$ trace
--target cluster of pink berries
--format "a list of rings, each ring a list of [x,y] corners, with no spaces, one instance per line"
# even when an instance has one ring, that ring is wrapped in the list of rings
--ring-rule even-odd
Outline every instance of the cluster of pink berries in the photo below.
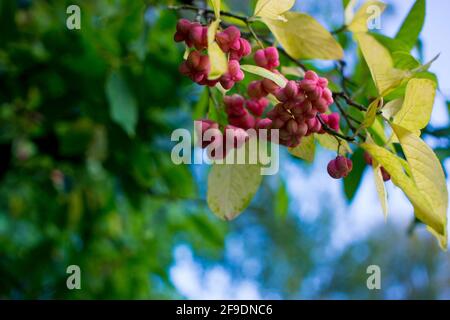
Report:
[[[220,82],[223,88],[227,90],[231,89],[236,82],[241,82],[244,78],[244,74],[240,67],[239,61],[244,57],[251,53],[251,46],[249,42],[241,37],[240,31],[237,27],[231,26],[221,32],[218,32],[215,39],[222,51],[228,55],[228,71],[218,79],[208,79],[211,68],[209,56],[201,51],[207,50],[208,44],[207,36],[208,28],[197,22],[192,22],[186,19],[180,19],[177,24],[176,31],[173,39],[177,42],[185,42],[189,48],[196,48],[188,56],[186,61],[184,61],[180,67],[180,72],[184,75],[188,76],[192,81],[202,85],[206,85],[212,87]]]
[[[327,79],[319,77],[314,71],[307,71],[303,80],[299,81],[289,81],[285,87],[275,92],[275,95],[280,102],[268,115],[272,121],[272,128],[280,130],[280,143],[289,147],[295,147],[300,144],[302,137],[310,135],[314,133],[325,133],[324,129],[318,117],[319,116],[326,125],[335,131],[339,131],[339,114],[335,113],[327,115],[328,108],[333,102],[332,92],[328,89],[328,83]]]
[[[213,160],[219,160],[225,158],[231,149],[239,148],[249,139],[249,135],[244,129],[231,125],[225,126],[223,134],[219,128],[219,124],[211,120],[205,120],[200,120],[201,125],[197,133],[201,142],[202,149],[203,148],[211,147],[211,156]]]
[[[392,178],[391,177],[387,171],[386,171],[384,167],[380,167],[383,179],[386,183],[388,181]],[[368,165],[372,166],[373,162],[373,160],[371,156],[366,151],[364,154],[364,159],[367,165]]]

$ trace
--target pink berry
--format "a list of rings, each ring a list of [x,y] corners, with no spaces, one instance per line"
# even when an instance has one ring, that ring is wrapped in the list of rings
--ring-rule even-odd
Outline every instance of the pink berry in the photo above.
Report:
[[[241,96],[237,94],[235,94],[231,96],[226,96],[224,97],[224,101],[226,113],[230,116],[242,116],[246,114],[245,105],[245,99]]]
[[[271,70],[276,68],[280,65],[279,58],[278,50],[274,47],[269,47],[269,48],[257,50],[254,56],[255,63],[259,66],[266,69]]]
[[[269,104],[269,100],[266,98],[262,98],[258,99],[247,100],[246,104],[247,108],[247,109],[251,111],[253,115],[258,116],[258,117],[262,115],[264,111]]]
[[[262,81],[258,80],[254,81],[253,81],[248,85],[247,90],[248,95],[253,99],[257,99],[265,97],[269,94],[265,91],[263,87]]]
[[[221,49],[226,53],[230,52],[230,50],[239,50],[241,45],[240,40],[241,35],[240,31],[237,27],[233,26],[230,26],[223,31],[216,34],[216,40]]]

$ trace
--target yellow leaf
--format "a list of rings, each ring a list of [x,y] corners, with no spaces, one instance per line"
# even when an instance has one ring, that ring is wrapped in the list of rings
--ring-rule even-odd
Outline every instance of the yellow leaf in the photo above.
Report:
[[[387,196],[385,186],[381,170],[381,166],[374,158],[372,161],[372,169],[374,176],[375,185],[379,200],[380,202],[385,219],[386,221],[388,213],[388,209]],[[375,144],[371,136],[368,133],[366,143],[369,144]]]
[[[261,168],[259,165],[243,164],[214,164],[209,174],[208,179],[207,202],[210,209],[220,218],[226,220],[231,220],[235,218],[247,208],[258,189],[262,181]]]
[[[314,134],[316,140],[318,141],[321,146],[329,150],[336,151],[339,149],[339,154],[341,155],[345,155],[348,153],[352,153],[352,151],[347,141],[343,140],[340,140],[341,144],[340,148],[339,148],[339,144],[336,138],[333,136],[327,133],[323,134]]]
[[[354,18],[354,9],[357,3],[357,0],[350,0],[346,7],[344,8],[345,24],[346,26],[350,25],[352,21]]]
[[[294,156],[305,160],[309,162],[313,162],[314,161],[315,153],[315,144],[314,135],[309,135],[311,136],[303,137],[300,145],[294,148],[288,148],[288,151]]]
[[[398,157],[386,149],[385,149],[375,144],[369,143],[364,143],[360,146],[366,151],[390,174],[392,182],[397,186],[402,189],[405,194],[411,202],[418,213],[417,218],[429,225],[432,225],[439,229],[441,224],[437,216],[433,214],[426,214],[427,211],[433,213],[429,202],[418,189],[413,180],[407,176]]]
[[[274,35],[277,40],[287,52],[288,54],[297,59],[311,59],[334,60],[338,60],[342,59],[344,54],[343,50],[339,44],[327,30],[318,22],[313,18],[306,14],[295,12],[288,12],[283,15],[289,21],[285,22],[278,20],[267,18],[262,19]]]
[[[390,119],[392,118],[398,113],[402,106],[404,100],[401,98],[399,98],[391,101],[385,104],[382,110],[382,113],[385,118]]]
[[[377,145],[368,143],[364,143],[360,146],[371,155],[378,163],[384,167],[386,171],[390,174],[392,182],[402,190],[414,206],[416,217],[424,223],[436,230],[441,234],[444,230],[441,218],[433,210],[429,201],[418,188],[413,180],[406,174],[398,157],[389,151]]]
[[[402,127],[397,125],[392,125],[393,129],[401,144],[404,153],[409,164],[412,177],[418,189],[430,203],[433,216],[436,215],[439,223],[438,227],[429,225],[437,233],[446,239],[441,238],[441,245],[446,247],[447,233],[446,235],[448,200],[448,192],[444,172],[440,163],[437,157],[431,148],[417,135]],[[427,214],[427,212],[421,212],[421,214]]]
[[[359,129],[363,129],[371,127],[374,123],[376,119],[377,113],[380,107],[383,103],[383,99],[382,98],[378,98],[372,102],[369,106],[365,115],[365,117]]]
[[[278,20],[287,21],[282,15],[283,14],[291,9],[295,3],[295,0],[259,0],[256,5],[255,9],[254,16],[256,16]]]
[[[215,41],[215,36],[221,20],[216,20],[209,26],[208,31],[208,53],[210,61],[211,68],[210,72],[208,76],[209,79],[216,79],[218,78],[228,71],[228,61],[226,56],[224,52],[220,49],[219,45]]]
[[[270,71],[264,68],[252,65],[241,65],[241,69],[245,71],[271,80],[277,84],[279,86],[283,88],[287,85],[287,80],[281,76]]]
[[[385,9],[386,8],[386,4],[382,2],[378,1],[369,1],[364,3],[358,11],[354,16],[352,20],[348,25],[347,29],[354,33],[361,32],[368,32],[368,25],[367,27],[368,22],[378,18]]]
[[[216,19],[219,20],[220,16],[221,6],[221,0],[209,0],[212,7],[214,11]]]
[[[379,201],[380,201],[383,212],[385,219],[387,219],[388,213],[388,209],[387,196],[384,182],[381,170],[381,166],[374,161],[372,169],[373,169],[375,184],[378,195]]]
[[[394,63],[389,51],[374,38],[370,35],[366,33],[357,33],[354,35],[371,73],[373,79],[380,95],[380,96],[384,96],[401,84],[403,80],[411,76],[411,72],[406,70],[402,70],[394,68]]]
[[[416,132],[426,127],[430,120],[432,109],[433,108],[436,90],[435,83],[428,79],[411,79],[407,84],[404,103],[399,111],[395,116],[393,122],[398,125],[413,132]]]
[[[302,78],[304,77],[305,73],[300,67],[290,67],[282,66],[281,69],[282,74],[286,75],[290,75]]]

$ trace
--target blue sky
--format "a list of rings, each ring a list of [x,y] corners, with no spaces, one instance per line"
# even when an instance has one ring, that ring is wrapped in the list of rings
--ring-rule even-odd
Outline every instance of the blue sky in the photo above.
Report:
[[[331,180],[323,171],[333,154],[326,151],[321,151],[311,169],[299,166],[284,159],[282,174],[286,179],[291,196],[293,212],[298,212],[299,219],[309,221],[314,220],[323,209],[316,205],[326,196],[335,208],[334,213],[334,228],[330,245],[333,250],[345,250],[346,246],[353,241],[362,240],[369,236],[372,229],[386,223],[380,208],[371,172],[366,169],[360,189],[353,203],[348,206],[343,195],[341,181]],[[176,262],[171,270],[172,281],[182,294],[191,299],[254,299],[261,298],[257,283],[246,281],[235,282],[227,271],[220,264],[206,268],[197,262],[190,248],[186,246],[179,246],[174,253]],[[446,97],[450,97],[450,37],[446,28],[450,6],[450,1],[428,0],[425,25],[422,35],[425,59],[430,60],[440,52],[440,59],[433,64],[431,71],[437,74],[440,82],[440,92],[437,97],[432,116],[431,124],[436,127],[445,126],[449,121],[445,103]],[[399,228],[406,230],[412,218],[412,206],[399,189],[388,183],[387,188],[389,196],[389,212],[388,223],[393,223]],[[297,10],[308,12],[320,12],[321,16],[313,15],[324,23],[342,20],[342,12],[335,9],[337,0],[298,0],[296,6]],[[382,19],[382,33],[391,36],[395,34],[415,0],[390,0],[385,2],[392,7]],[[275,291],[270,297],[265,294],[264,298],[278,298]],[[448,160],[445,166],[450,173],[450,164]],[[449,180],[446,184],[450,187]]]

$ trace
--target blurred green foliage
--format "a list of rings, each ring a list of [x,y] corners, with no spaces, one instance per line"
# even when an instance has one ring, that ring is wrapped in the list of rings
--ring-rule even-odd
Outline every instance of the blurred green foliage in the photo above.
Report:
[[[311,221],[300,221],[297,207],[292,206],[288,186],[277,177],[267,178],[246,214],[229,224],[219,220],[208,210],[204,201],[204,170],[174,165],[170,159],[170,134],[176,128],[191,128],[192,121],[215,109],[208,109],[208,93],[192,85],[178,73],[178,68],[183,52],[182,46],[174,45],[173,36],[177,15],[161,7],[170,1],[98,0],[94,1],[38,0],[0,0],[0,298],[22,299],[27,298],[182,298],[171,280],[170,269],[174,264],[173,251],[180,244],[187,244],[205,271],[217,263],[224,265],[235,281],[251,279],[264,297],[301,298],[380,298],[393,296],[390,290],[401,288],[404,297],[421,298],[447,296],[449,256],[440,252],[433,240],[421,234],[408,238],[402,230],[387,228],[374,231],[375,237],[357,240],[342,252],[332,252],[333,206],[325,193],[322,213]],[[389,271],[383,283],[389,288],[382,292],[369,292],[365,286],[365,267],[374,262]],[[82,290],[66,290],[66,267],[72,264],[80,265],[82,273]],[[66,7],[72,3],[82,7],[81,30],[67,30],[66,25]],[[365,167],[359,166],[345,183],[345,193],[350,200],[357,192]],[[368,78],[368,69],[364,66],[357,68],[355,78]],[[447,128],[427,132],[438,137],[449,138]],[[425,273],[428,285],[413,282],[418,278],[414,272]],[[449,156],[447,146],[437,150],[444,160]],[[296,159],[290,159],[284,154],[284,160],[298,166],[304,164]],[[236,1],[236,8],[249,10],[244,2]],[[340,41],[344,44],[350,41],[341,34]],[[362,153],[358,150],[353,156],[360,158]],[[335,71],[331,70],[326,75],[332,77]],[[305,166],[307,172],[313,168]]]
[[[174,128],[190,122],[189,113],[179,112],[188,109],[190,97],[177,70],[180,57],[179,49],[172,40],[176,16],[171,12],[150,8],[142,1],[28,1],[2,0],[0,4],[0,278],[0,298],[149,298],[175,297],[167,272],[172,260],[172,246],[182,238],[204,251],[222,248],[225,228],[200,206],[178,201],[179,197],[185,198],[196,197],[196,185],[187,167],[173,165],[170,159],[170,134]],[[79,265],[83,273],[83,290],[68,291],[65,285],[66,267],[71,264]],[[81,30],[67,30],[66,25],[66,8],[73,3],[81,5]]]

